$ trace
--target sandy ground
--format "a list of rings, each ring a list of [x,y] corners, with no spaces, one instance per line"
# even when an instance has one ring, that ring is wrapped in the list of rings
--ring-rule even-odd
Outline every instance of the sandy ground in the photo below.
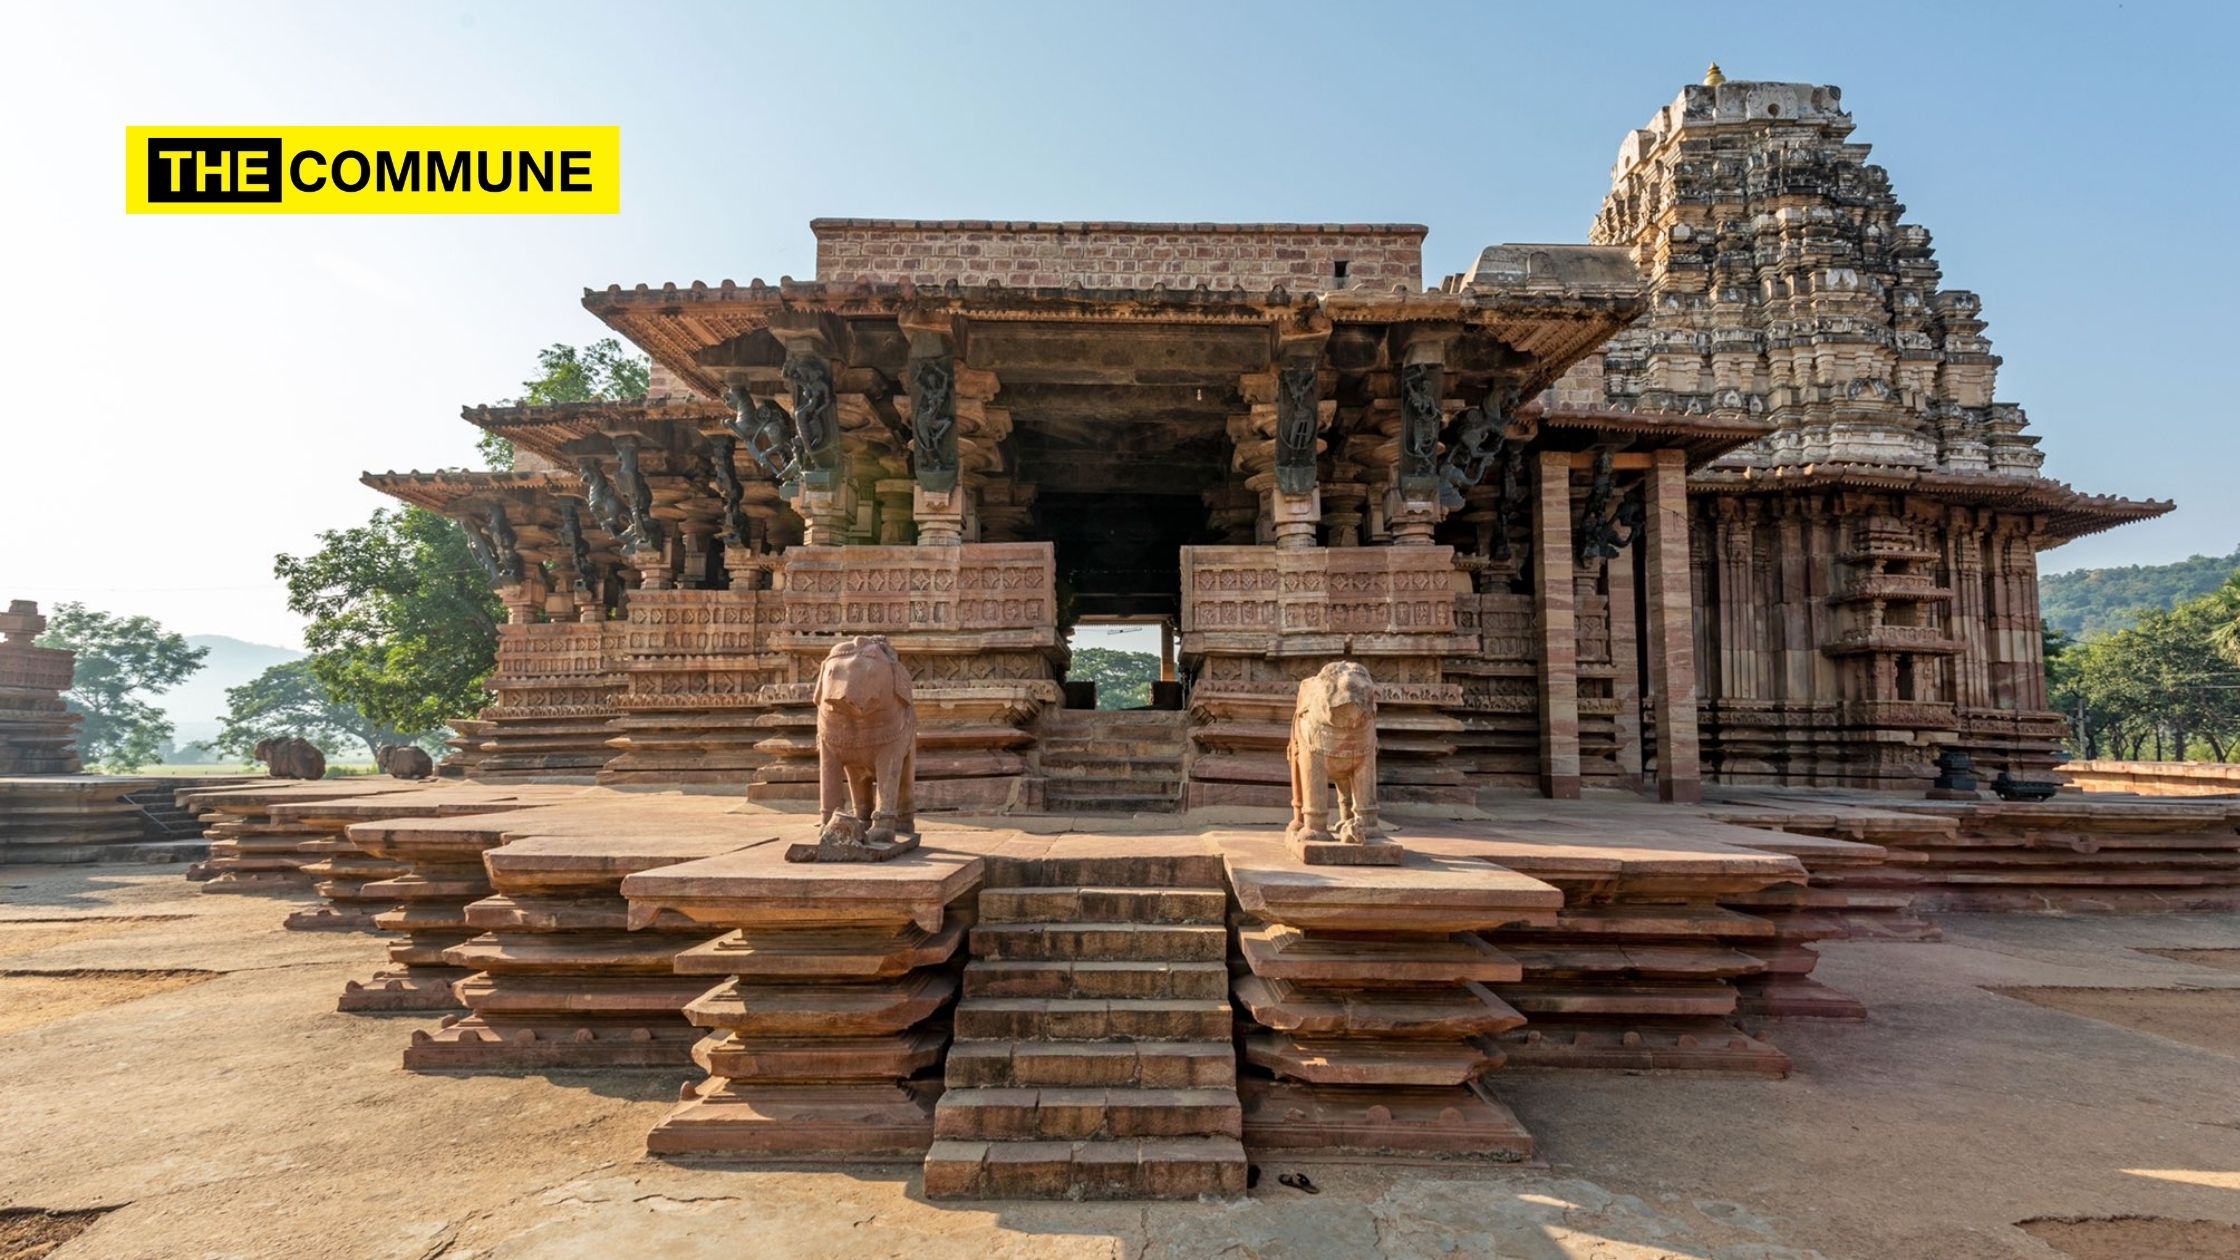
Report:
[[[1541,1139],[1544,1167],[1310,1166],[1320,1196],[1279,1187],[1270,1163],[1253,1198],[1233,1205],[926,1204],[910,1167],[817,1171],[689,1166],[645,1159],[640,1140],[674,1095],[683,1073],[452,1077],[406,1074],[398,1055],[418,1016],[343,1016],[332,1009],[343,982],[372,968],[382,947],[367,936],[282,931],[279,900],[199,895],[173,868],[0,868],[0,983],[0,1007],[0,1232],[0,1258],[12,1260],[22,1209],[114,1209],[53,1251],[53,1257],[319,1257],[412,1260],[539,1257],[1164,1258],[1448,1257],[1783,1260],[1805,1257],[2179,1257],[2231,1256],[2240,1210],[2240,1048],[2227,1037],[2214,1049],[2123,1025],[2171,1017],[2150,999],[2107,999],[2104,990],[2209,989],[2224,1018],[2240,1007],[2240,972],[2143,950],[2240,949],[2240,916],[2085,918],[1946,916],[1944,944],[1832,944],[1820,974],[1868,1001],[1867,1024],[1780,1021],[1769,1032],[1799,1064],[1788,1081],[1581,1073],[1503,1073],[1499,1089]],[[80,980],[98,999],[51,1005],[56,981],[24,973],[139,972]],[[2050,987],[2104,991],[2062,1010],[2046,1002]]]

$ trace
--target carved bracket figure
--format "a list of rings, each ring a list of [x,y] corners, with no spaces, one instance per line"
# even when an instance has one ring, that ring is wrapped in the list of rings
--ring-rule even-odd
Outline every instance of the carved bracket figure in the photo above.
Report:
[[[1575,551],[1580,564],[1593,564],[1614,558],[1630,545],[1645,517],[1645,501],[1637,492],[1615,502],[1614,456],[1605,448],[1595,456],[1592,481],[1582,507]]]
[[[1318,364],[1310,359],[1285,363],[1278,375],[1275,463],[1277,488],[1288,494],[1309,494],[1316,488],[1318,431],[1320,426]]]
[[[575,500],[563,498],[561,502],[561,539],[573,565],[577,587],[581,591],[595,591],[595,566],[588,540],[583,531],[579,507]]]
[[[492,505],[487,514],[488,541],[492,552],[492,570],[494,578],[501,583],[511,584],[522,582],[524,575],[524,567],[516,536],[501,505]]]
[[[726,399],[735,410],[734,418],[726,424],[745,448],[749,457],[781,486],[781,494],[791,499],[802,468],[802,453],[792,420],[783,407],[768,399],[757,400],[736,386],[727,387]]]
[[[620,540],[627,530],[627,515],[620,496],[595,457],[582,455],[577,461],[579,476],[583,484],[585,501],[595,520],[612,536]]]
[[[1300,860],[1310,864],[1396,864],[1402,859],[1399,847],[1382,839],[1377,802],[1377,746],[1375,685],[1367,668],[1357,662],[1336,660],[1300,684],[1287,752],[1292,792],[1292,816],[1286,834]],[[1334,818],[1330,795],[1334,784],[1336,805]]]
[[[1443,365],[1436,363],[1407,363],[1401,368],[1401,429],[1398,468],[1400,493],[1406,500],[1416,503],[1431,501],[1438,492],[1437,446],[1439,434],[1444,425],[1442,397],[1443,385]]]
[[[726,433],[706,436],[706,453],[721,500],[725,542],[729,545],[741,549],[748,547],[750,531],[748,519],[743,509],[743,486],[738,477],[734,461],[735,439]]]
[[[1457,419],[1455,437],[1438,469],[1440,504],[1451,511],[1463,508],[1465,501],[1464,492],[1480,484],[1496,464],[1502,460],[1508,443],[1499,406],[1467,408]]]
[[[822,355],[806,350],[790,350],[780,370],[793,397],[792,420],[800,452],[803,485],[816,490],[833,489],[838,483],[841,464],[837,406],[830,366]]]
[[[470,518],[462,518],[459,522],[469,551],[479,566],[493,583],[500,582],[500,570],[495,548],[483,524]]]
[[[617,458],[620,495],[625,517],[621,538],[626,550],[635,553],[660,550],[665,542],[660,523],[652,516],[653,500],[650,486],[642,470],[636,437],[618,434],[614,439]]]
[[[911,676],[884,635],[844,638],[832,648],[821,665],[814,691],[820,782],[820,836],[817,843],[790,846],[787,861],[884,861],[917,847],[913,800],[917,724]]]
[[[949,493],[957,487],[959,462],[955,412],[954,358],[946,355],[929,355],[911,359],[908,372],[911,412],[913,471],[918,484],[930,493]]]

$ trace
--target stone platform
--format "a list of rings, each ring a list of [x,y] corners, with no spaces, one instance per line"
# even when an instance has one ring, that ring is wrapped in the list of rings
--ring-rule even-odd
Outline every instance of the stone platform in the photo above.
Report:
[[[2011,802],[1995,799],[1939,801],[1840,789],[1720,789],[1710,795],[1725,816],[1739,822],[1794,817],[1816,811],[1870,826],[1874,815],[1896,813],[1917,821],[1874,838],[1890,853],[1886,863],[1871,870],[1830,874],[1825,886],[1846,891],[1911,894],[1913,907],[1929,911],[2210,912],[2240,909],[2240,798],[2176,798],[2064,792],[2046,802]]]
[[[920,850],[876,864],[786,863],[785,848],[814,838],[814,815],[714,793],[466,784],[417,785],[322,800],[325,784],[293,784],[229,798],[274,826],[340,826],[350,852],[401,869],[354,894],[387,902],[375,925],[398,934],[388,971],[348,988],[344,1009],[457,1011],[402,1047],[409,1068],[487,1072],[699,1066],[706,1074],[646,1138],[651,1153],[761,1162],[925,1160],[929,1197],[1151,1198],[1238,1194],[1248,1151],[1283,1158],[1531,1160],[1536,1141],[1501,1099],[1523,1069],[1787,1073],[1791,1060],[1765,1037],[1769,1018],[1861,1018],[1861,1003],[1817,981],[1818,941],[1924,938],[1909,888],[1882,883],[1888,846],[1960,836],[1971,823],[1903,807],[1806,799],[1678,806],[1592,792],[1584,801],[1490,800],[1472,820],[1394,819],[1400,866],[1303,866],[1276,823],[1185,816],[925,815]]]

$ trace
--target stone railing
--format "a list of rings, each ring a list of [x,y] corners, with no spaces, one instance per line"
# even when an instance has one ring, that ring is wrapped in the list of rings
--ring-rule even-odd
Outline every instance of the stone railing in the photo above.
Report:
[[[2142,762],[2107,760],[2080,760],[2066,763],[2059,768],[2075,787],[2087,792],[2117,792],[2159,796],[2240,795],[2240,764],[2189,762]]]

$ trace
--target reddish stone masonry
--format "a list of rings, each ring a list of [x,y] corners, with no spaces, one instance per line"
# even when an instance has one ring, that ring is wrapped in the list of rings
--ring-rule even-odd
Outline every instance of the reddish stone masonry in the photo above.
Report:
[[[1404,285],[1411,291],[1422,289],[1421,247],[1428,228],[1410,224],[1257,224],[887,220],[824,218],[811,222],[818,241],[818,279],[825,281],[901,281],[1040,287],[1081,286],[1106,289],[1188,288],[1325,290]]]

